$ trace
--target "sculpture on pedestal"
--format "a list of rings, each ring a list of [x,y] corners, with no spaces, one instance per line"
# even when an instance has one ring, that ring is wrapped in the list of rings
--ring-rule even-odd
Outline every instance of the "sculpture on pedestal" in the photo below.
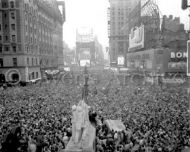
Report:
[[[78,105],[76,106],[77,105],[72,106],[72,136],[65,150],[67,152],[74,152],[78,151],[80,152],[84,151],[93,152],[95,151],[95,139],[96,133],[95,129],[91,124],[89,120],[89,108],[90,108],[85,102],[87,99],[87,89],[88,85],[87,82],[88,80],[86,75],[85,80],[85,85],[83,95],[83,100],[79,101]]]
[[[89,109],[90,107],[83,101],[85,100],[81,100],[77,106],[76,105],[72,106],[72,115],[73,113],[72,120],[72,136],[67,146],[65,151],[69,152],[72,151],[78,151],[86,149],[88,149],[89,152],[94,151],[95,130],[95,129],[91,124],[89,120]]]

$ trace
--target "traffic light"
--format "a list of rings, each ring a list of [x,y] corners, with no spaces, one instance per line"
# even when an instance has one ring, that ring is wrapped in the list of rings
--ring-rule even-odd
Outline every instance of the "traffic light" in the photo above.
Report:
[[[188,8],[188,0],[182,0],[182,9],[185,10]]]
[[[190,76],[190,40],[188,40],[187,43],[187,76]]]

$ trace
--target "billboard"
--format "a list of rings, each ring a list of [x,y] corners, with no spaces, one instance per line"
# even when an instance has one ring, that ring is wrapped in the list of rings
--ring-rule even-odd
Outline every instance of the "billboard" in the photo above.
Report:
[[[190,76],[190,40],[188,40],[187,43],[187,76]]]
[[[84,67],[85,66],[89,67],[90,65],[90,60],[80,60],[80,66]]]
[[[187,52],[183,50],[178,50],[180,51],[171,51],[170,54],[170,58],[168,64],[168,68],[171,69],[177,69],[175,70],[179,69],[184,70],[188,67],[186,66],[187,64]]]
[[[139,26],[141,27],[136,27],[132,28],[130,33],[129,36],[129,51],[133,51],[144,48],[144,25]]]
[[[118,65],[123,66],[125,64],[125,60],[124,56],[118,56],[117,63]]]

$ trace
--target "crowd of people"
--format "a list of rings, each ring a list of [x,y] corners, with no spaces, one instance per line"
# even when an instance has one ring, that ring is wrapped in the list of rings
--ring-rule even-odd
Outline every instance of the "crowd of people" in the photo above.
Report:
[[[92,108],[95,113],[96,135],[96,152],[129,152],[133,151],[144,152],[156,152],[160,151],[169,152],[179,152],[190,146],[190,124],[189,97],[185,89],[179,86],[173,87],[161,88],[155,85],[145,85],[127,84],[122,87],[114,77],[112,73],[101,72],[96,80],[96,83],[89,83],[89,91],[87,103]],[[76,83],[67,84],[61,83],[50,83],[46,82],[39,85],[38,84],[21,87],[14,87],[0,90],[0,151],[5,152],[36,152],[59,152],[65,148],[72,134],[71,122],[72,116],[71,109],[72,105],[77,104],[81,98],[81,85]],[[121,120],[127,129],[119,132],[109,129],[105,123],[106,119]]]

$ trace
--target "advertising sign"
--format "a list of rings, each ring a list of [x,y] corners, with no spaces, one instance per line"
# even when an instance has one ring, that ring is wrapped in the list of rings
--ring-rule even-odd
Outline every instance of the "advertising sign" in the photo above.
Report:
[[[89,67],[90,65],[90,60],[80,60],[80,66],[84,67],[85,66]]]
[[[132,51],[144,48],[144,25],[139,26],[141,27],[136,27],[131,29],[131,31],[129,35],[129,51]]]
[[[190,76],[190,40],[188,40],[187,43],[187,76]]]
[[[171,69],[177,69],[186,70],[187,66],[187,52],[183,50],[178,50],[180,51],[171,51],[170,54],[170,58],[168,64],[168,68]]]
[[[123,66],[125,64],[125,60],[124,56],[118,56],[117,63],[118,61],[118,65]]]

